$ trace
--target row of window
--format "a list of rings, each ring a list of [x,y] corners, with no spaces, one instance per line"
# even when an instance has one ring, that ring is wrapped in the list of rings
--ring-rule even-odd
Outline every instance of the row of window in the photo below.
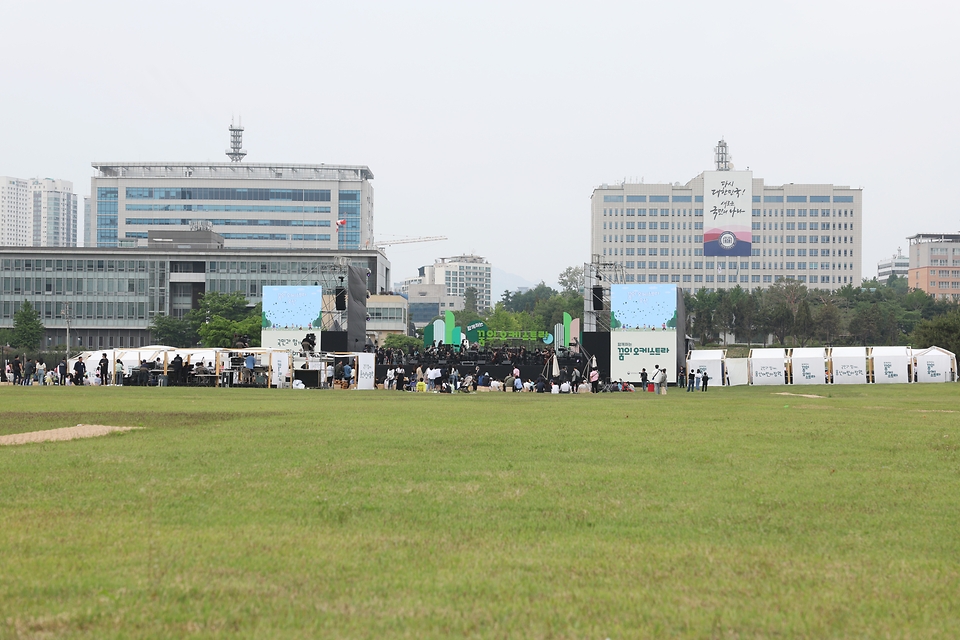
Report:
[[[71,302],[69,312],[72,319],[88,319],[145,320],[147,311],[145,302]],[[62,302],[46,301],[42,302],[31,303],[42,318],[47,320],[62,319],[66,303]],[[12,318],[20,309],[23,301],[3,301],[2,308],[2,318]]]
[[[804,231],[808,230],[808,224],[810,231],[827,230],[831,229],[831,223],[825,223],[821,224],[816,222],[802,222],[770,223],[752,222],[752,230],[768,230],[768,225],[770,230],[795,230]],[[854,231],[854,227],[853,223],[849,223],[849,229],[847,223],[833,223],[832,230]]]
[[[803,283],[846,284],[855,282],[852,276],[823,276],[800,274],[787,276],[781,275],[739,275],[739,283],[761,283],[761,277],[763,283],[768,283],[792,280]],[[649,281],[647,274],[625,274],[625,282],[658,282],[663,283],[670,282],[677,283],[681,282],[681,274],[649,274]],[[730,276],[729,280],[725,275],[698,275],[682,275],[682,282],[711,283],[738,283],[737,276]],[[713,292],[712,288],[700,287],[696,290],[704,290],[708,292]],[[692,293],[691,288],[685,288],[686,293]]]
[[[647,229],[647,223],[643,221],[636,222],[630,221],[611,222],[603,222],[603,229]],[[682,229],[687,229],[687,223],[662,221],[658,224],[660,229]],[[703,222],[692,222],[690,229],[703,230]],[[649,229],[657,229],[657,222],[649,222]]]
[[[156,270],[158,261],[132,260],[113,260],[31,259],[16,259],[4,258],[2,262],[2,271],[31,271],[104,272],[147,272],[148,266],[152,270]],[[160,262],[161,270],[165,270],[165,262]]]
[[[228,212],[255,213],[331,213],[331,206],[294,206],[272,205],[204,205],[138,204],[125,204],[125,211],[195,211]]]
[[[668,196],[664,195],[603,195],[603,202],[615,203],[626,202],[677,202],[682,203],[703,202],[703,196],[679,195]],[[824,195],[809,196],[804,195],[791,195],[786,197],[786,203],[830,203],[832,196]],[[832,199],[833,203],[854,203],[854,195],[833,195]],[[762,202],[771,203],[783,203],[785,196],[781,195],[762,195]],[[752,195],[752,201],[756,203],[761,202],[761,195]]]
[[[854,270],[854,263],[810,262],[767,262],[763,261],[745,262],[729,262],[729,266],[725,268],[725,262],[718,262],[714,268],[714,262],[707,261],[706,266],[707,271],[720,271],[724,270],[737,271],[750,269],[755,270],[781,269],[792,270]],[[693,270],[704,270],[704,262],[696,261],[691,263],[671,261],[634,261],[628,260],[623,263],[626,269],[670,270],[679,269],[687,270],[690,263]]]
[[[132,226],[189,226],[201,222],[208,222],[215,226],[267,226],[290,227],[331,227],[331,220],[305,220],[243,219],[215,219],[209,220],[174,218],[125,218],[125,224]]]
[[[631,243],[658,243],[667,243],[680,242],[684,243],[691,242],[699,244],[703,242],[703,235],[659,235],[614,234],[610,235],[602,234],[602,243],[618,243],[622,242]],[[843,244],[852,243],[854,239],[848,236],[821,236],[791,235],[782,236],[752,235],[751,240],[753,244],[770,243],[779,244],[783,243],[790,244],[828,244],[832,242],[836,244]]]
[[[127,187],[126,192],[126,199],[162,199],[185,200],[226,200],[281,201],[331,201],[331,190],[279,189],[217,188],[139,188]],[[116,189],[109,197],[117,198]]]

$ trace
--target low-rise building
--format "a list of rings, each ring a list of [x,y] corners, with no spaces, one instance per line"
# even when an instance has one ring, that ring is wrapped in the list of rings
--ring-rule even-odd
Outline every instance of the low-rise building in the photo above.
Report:
[[[914,289],[919,289],[939,298],[960,301],[960,234],[918,234],[907,238],[910,243],[909,256],[909,286]]]

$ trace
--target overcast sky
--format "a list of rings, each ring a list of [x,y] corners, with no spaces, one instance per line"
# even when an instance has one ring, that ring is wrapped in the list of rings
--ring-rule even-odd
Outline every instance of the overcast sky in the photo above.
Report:
[[[560,270],[589,260],[589,204],[593,187],[625,179],[683,183],[712,166],[713,147],[722,135],[729,144],[737,169],[750,168],[767,183],[830,183],[863,188],[863,275],[874,276],[878,260],[895,253],[913,233],[959,232],[955,190],[960,169],[960,48],[956,43],[960,2],[820,1],[784,2],[401,2],[15,2],[0,0],[0,175],[70,179],[81,197],[90,193],[91,161],[225,161],[230,117],[242,115],[248,162],[367,164],[374,173],[376,239],[446,234],[449,241],[389,247],[395,281],[437,258],[471,251],[532,282],[554,283]]]

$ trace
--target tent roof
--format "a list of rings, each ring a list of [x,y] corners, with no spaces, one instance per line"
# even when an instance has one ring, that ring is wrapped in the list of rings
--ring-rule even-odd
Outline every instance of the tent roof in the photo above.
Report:
[[[877,356],[901,356],[908,357],[912,355],[911,347],[907,346],[881,346],[872,348],[872,355]]]
[[[770,348],[766,349],[750,349],[750,359],[785,359],[786,355],[786,350],[782,348]]]
[[[866,357],[866,347],[833,347],[831,351],[832,357]]]
[[[956,357],[954,353],[950,351],[937,346],[932,346],[925,349],[914,351],[913,354],[915,356],[923,356],[928,355],[932,353],[937,353],[951,358]]]
[[[722,360],[725,354],[725,350],[694,350],[689,353],[689,360]]]

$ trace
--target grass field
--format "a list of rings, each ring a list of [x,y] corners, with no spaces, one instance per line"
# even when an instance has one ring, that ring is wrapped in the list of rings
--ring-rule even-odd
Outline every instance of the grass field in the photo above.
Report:
[[[743,638],[792,637],[960,637],[960,398],[960,385],[717,388],[701,393],[581,395],[491,394],[448,396],[374,392],[148,388],[1,388],[0,435],[90,423],[146,428],[89,440],[0,447],[0,638],[74,638],[214,636],[280,637]],[[824,394],[825,398],[779,396],[778,391]]]

